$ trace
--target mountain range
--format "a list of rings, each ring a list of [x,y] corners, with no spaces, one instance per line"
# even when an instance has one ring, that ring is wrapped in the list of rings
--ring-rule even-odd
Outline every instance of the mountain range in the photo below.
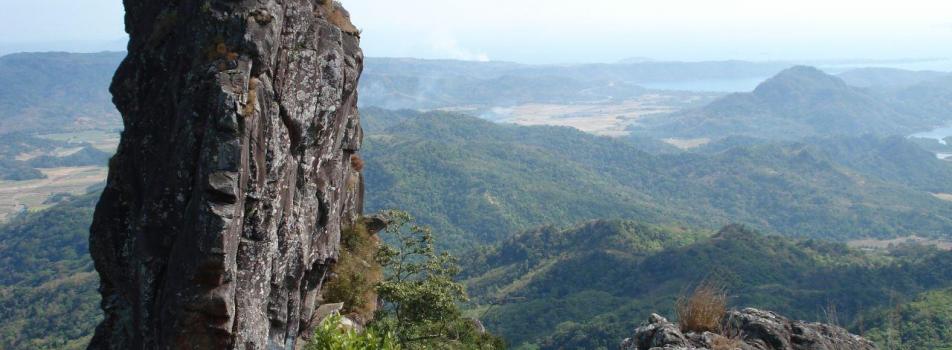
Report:
[[[718,99],[703,107],[651,118],[641,126],[631,127],[632,132],[658,137],[703,138],[720,138],[735,135],[791,140],[814,136],[854,136],[870,133],[880,135],[907,135],[942,125],[952,113],[952,105],[935,102],[948,97],[946,82],[929,80],[889,93],[851,86],[842,79],[825,73],[813,67],[797,66],[786,70],[760,84],[753,92],[732,94]],[[916,92],[937,84],[945,89],[928,93]]]
[[[751,93],[734,93],[716,100],[703,107],[655,117],[631,128],[631,132],[662,138],[670,137],[687,138],[721,138],[733,135],[792,140],[813,136],[853,136],[868,133],[880,135],[905,135],[943,125],[952,113],[950,78],[927,79],[897,90],[864,88],[849,85],[841,78],[827,74],[813,67],[797,66],[783,71],[762,83]],[[853,75],[865,74],[870,72],[860,72]]]

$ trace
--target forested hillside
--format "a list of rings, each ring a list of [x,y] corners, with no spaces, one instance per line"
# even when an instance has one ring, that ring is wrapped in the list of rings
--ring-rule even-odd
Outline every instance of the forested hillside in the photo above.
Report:
[[[364,109],[367,140],[364,151],[369,213],[386,208],[404,208],[435,228],[441,245],[458,253],[476,250],[482,253],[463,256],[465,279],[475,300],[473,314],[485,317],[486,324],[515,343],[530,342],[553,348],[564,344],[612,346],[643,314],[665,308],[689,284],[713,275],[729,284],[739,305],[762,305],[801,318],[816,318],[819,306],[834,300],[845,319],[865,308],[877,308],[890,290],[923,290],[941,285],[944,255],[928,251],[916,253],[929,262],[914,259],[914,255],[864,255],[838,244],[767,237],[735,228],[710,236],[720,226],[736,221],[790,236],[830,239],[907,234],[940,236],[949,225],[949,205],[927,191],[952,192],[948,165],[903,138],[862,137],[813,139],[790,144],[752,139],[713,144],[703,150],[650,155],[628,141],[593,136],[568,128],[500,125],[456,114]],[[95,195],[87,195],[17,219],[0,229],[4,241],[0,255],[10,261],[1,304],[15,316],[2,323],[4,342],[14,348],[30,348],[26,344],[80,344],[99,314],[95,307],[95,279],[86,252],[86,230]],[[857,289],[863,282],[868,281],[890,281],[879,290]],[[819,281],[837,287],[820,291],[808,286]],[[567,229],[559,228],[594,219],[602,220]]]
[[[678,153],[653,156],[624,141],[593,136],[568,128],[500,125],[452,113],[397,112],[368,109],[363,113],[369,127],[365,151],[367,166],[368,209],[403,208],[448,235],[447,244],[453,246],[492,243],[512,232],[540,225],[568,225],[582,220],[618,218],[658,223],[682,223],[712,229],[735,222],[786,235],[831,239],[914,234],[941,237],[952,225],[952,203],[935,198],[930,192],[952,192],[952,164],[942,162],[902,138],[865,137],[784,143],[756,142],[709,153]],[[382,122],[378,118],[394,119],[399,122]]]
[[[95,326],[101,318],[101,312],[99,308],[98,279],[89,256],[88,245],[88,229],[92,218],[93,208],[99,197],[99,189],[92,193],[69,200],[38,213],[23,215],[0,227],[0,262],[4,268],[0,270],[0,314],[4,315],[0,320],[0,349],[84,349]]]
[[[871,327],[865,335],[887,348],[922,349],[947,349],[952,348],[952,289],[941,289],[922,293],[916,296],[914,300],[903,302],[899,297],[905,297],[906,293],[898,293],[894,296],[889,305],[878,310],[865,317],[870,321],[866,327]]]
[[[623,221],[597,221],[565,229],[548,227],[520,233],[485,251],[466,257],[465,281],[480,307],[475,310],[491,330],[502,335],[514,345],[539,346],[544,349],[574,348],[611,349],[650,312],[664,312],[670,317],[675,299],[693,285],[705,281],[715,281],[729,291],[731,305],[771,309],[801,319],[828,322],[835,316],[843,326],[861,327],[861,313],[891,306],[890,301],[916,291],[952,286],[952,253],[913,247],[888,254],[856,252],[842,244],[813,240],[797,241],[775,236],[766,236],[737,225],[725,227],[714,235],[675,227],[658,227]],[[938,320],[908,335],[942,331],[950,325],[947,320]]]
[[[92,54],[54,53],[31,53],[13,54],[0,57],[0,134],[15,131],[37,131],[48,132],[86,129],[100,127],[114,128],[122,125],[112,102],[108,87],[112,74],[125,54],[117,52]]]

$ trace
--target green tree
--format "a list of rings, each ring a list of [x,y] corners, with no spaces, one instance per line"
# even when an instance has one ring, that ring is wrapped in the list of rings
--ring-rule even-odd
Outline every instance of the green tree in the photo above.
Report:
[[[395,334],[403,348],[467,349],[496,349],[505,348],[502,340],[484,332],[477,320],[464,318],[458,304],[468,300],[464,287],[453,279],[460,273],[457,260],[446,252],[438,253],[434,246],[433,232],[429,228],[415,224],[412,217],[405,212],[388,211],[389,224],[385,231],[393,245],[383,245],[378,252],[377,261],[387,271],[385,280],[377,285],[377,293],[382,303],[372,327]]]

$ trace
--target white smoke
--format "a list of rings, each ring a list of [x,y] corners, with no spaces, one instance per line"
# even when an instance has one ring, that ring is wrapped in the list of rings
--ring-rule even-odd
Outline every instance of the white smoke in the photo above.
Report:
[[[487,62],[490,60],[488,55],[483,52],[475,52],[462,47],[453,35],[447,31],[437,31],[431,33],[429,37],[430,48],[436,55],[453,59],[470,61]]]

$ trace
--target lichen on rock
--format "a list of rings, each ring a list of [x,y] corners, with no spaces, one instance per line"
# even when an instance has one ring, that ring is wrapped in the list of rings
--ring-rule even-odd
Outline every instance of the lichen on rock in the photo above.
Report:
[[[90,237],[90,250],[101,278],[102,307],[105,315],[89,347],[98,349],[294,349],[300,334],[310,332],[308,320],[320,302],[320,290],[328,270],[337,259],[341,227],[351,224],[360,215],[363,185],[348,185],[348,181],[363,181],[350,160],[360,150],[361,136],[356,87],[364,63],[358,35],[331,23],[318,0],[272,0],[240,1],[210,0],[156,1],[126,0],[126,29],[130,37],[128,55],[117,71],[110,90],[124,121],[122,141],[111,163],[107,186],[96,209]]]

